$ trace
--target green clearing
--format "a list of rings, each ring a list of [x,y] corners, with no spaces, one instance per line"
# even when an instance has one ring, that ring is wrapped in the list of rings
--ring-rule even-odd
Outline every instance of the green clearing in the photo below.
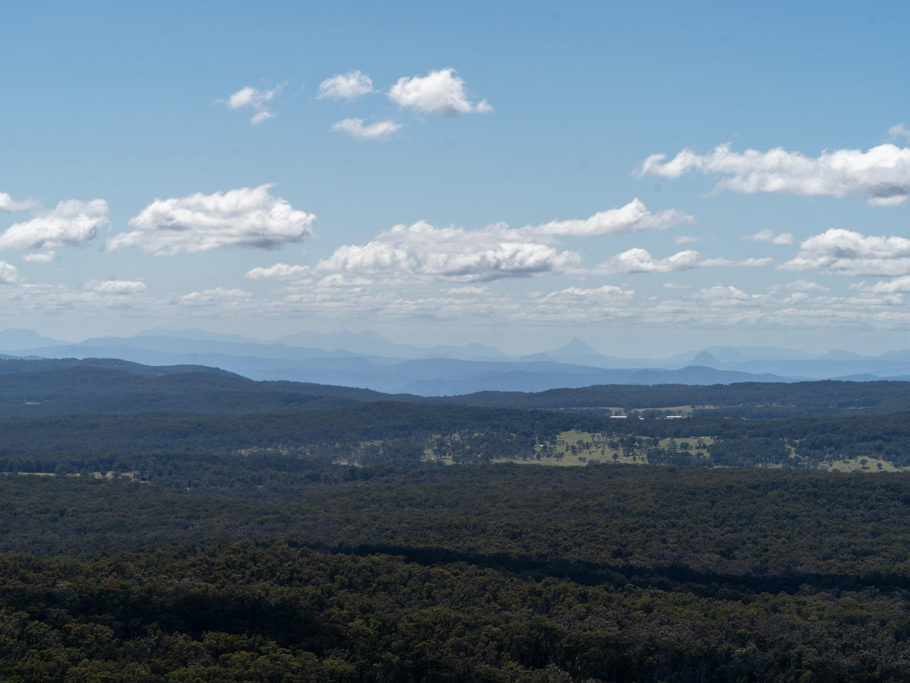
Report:
[[[533,445],[533,452],[510,456],[492,455],[487,461],[494,463],[536,464],[548,466],[571,467],[585,466],[591,463],[602,464],[648,464],[649,454],[657,450],[668,452],[681,451],[708,457],[708,450],[714,442],[714,437],[705,436],[678,438],[658,438],[633,435],[620,435],[574,430],[560,432],[555,440],[539,442]],[[445,448],[464,443],[465,439],[459,433],[445,436],[434,435],[423,450],[422,461],[448,465],[457,464],[459,459],[444,452]]]
[[[900,467],[887,460],[871,457],[858,457],[829,461],[824,461],[819,464],[819,469],[832,472],[862,472],[866,473],[889,472],[905,472],[910,471],[910,467]]]
[[[692,405],[680,405],[676,406],[665,406],[650,408],[634,408],[629,411],[630,415],[638,416],[639,415],[659,416],[676,415],[688,418],[691,417],[694,409]]]
[[[522,464],[533,464],[568,467],[585,466],[590,463],[648,464],[648,450],[658,449],[670,451],[675,450],[685,450],[707,454],[707,450],[714,441],[713,437],[698,437],[663,439],[656,439],[651,437],[631,436],[619,438],[613,435],[575,430],[560,433],[554,444],[538,444],[535,456],[531,458],[492,458],[494,463],[512,462]]]

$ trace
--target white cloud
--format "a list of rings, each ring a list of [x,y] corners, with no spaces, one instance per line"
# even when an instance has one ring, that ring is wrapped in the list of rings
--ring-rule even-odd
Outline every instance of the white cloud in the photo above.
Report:
[[[372,80],[358,69],[347,73],[333,76],[323,81],[318,87],[317,99],[342,99],[350,101],[369,93],[374,92]]]
[[[831,289],[815,282],[800,279],[784,285],[783,288],[799,292],[826,292]],[[771,287],[769,291],[776,292],[776,287]]]
[[[126,280],[107,280],[105,281],[91,281],[85,284],[86,290],[106,295],[113,295],[118,296],[138,294],[146,291],[147,287],[145,283],[140,281]]]
[[[31,208],[35,206],[35,202],[29,200],[21,201],[16,201],[7,193],[0,192],[0,211],[7,211],[12,212],[19,211]]]
[[[877,293],[887,294],[904,293],[910,293],[910,276],[904,276],[885,282],[879,282],[871,286],[860,287],[860,289]]]
[[[869,204],[877,206],[896,206],[910,197],[910,149],[888,144],[879,145],[866,151],[846,149],[822,152],[818,157],[812,158],[799,153],[776,148],[763,152],[751,149],[741,153],[733,152],[727,143],[704,155],[685,149],[668,162],[663,154],[650,155],[642,164],[640,172],[674,179],[692,170],[728,176],[717,184],[716,190],[725,189],[748,194],[764,192],[816,196],[830,196],[841,197],[851,195],[867,196]]]
[[[907,129],[903,123],[899,123],[890,127],[888,133],[891,138],[899,138],[901,137],[910,139],[910,130]]]
[[[38,252],[25,254],[22,258],[23,261],[34,263],[40,263],[44,264],[53,262],[56,258],[56,254],[52,249],[44,252]]]
[[[274,114],[268,111],[261,111],[253,116],[251,119],[251,125],[258,125],[265,121],[269,119],[274,118]]]
[[[486,285],[466,285],[447,289],[448,293],[455,295],[484,295],[489,294],[490,288]]]
[[[691,235],[679,235],[674,240],[674,244],[678,246],[679,245],[692,244],[702,241],[700,237],[695,236]]]
[[[893,276],[910,273],[910,239],[894,236],[888,237],[865,236],[860,233],[842,229],[832,228],[821,234],[810,237],[801,243],[799,252],[795,258],[780,267],[787,270],[815,270],[847,275]]]
[[[764,257],[760,258],[756,257],[750,257],[736,263],[736,265],[746,267],[762,267],[770,265],[773,261],[770,257]],[[717,265],[724,265],[721,259],[714,259],[717,261]]]
[[[365,125],[363,119],[357,118],[348,118],[336,122],[331,128],[332,131],[344,133],[352,137],[365,140],[385,140],[399,130],[402,126],[394,121],[390,120],[384,120]]]
[[[350,291],[355,291],[360,292],[365,291],[365,287],[372,283],[368,279],[344,273],[332,273],[321,278],[316,284],[316,289],[329,290],[334,290],[343,289],[345,292]]]
[[[305,266],[276,263],[271,266],[265,267],[256,267],[251,269],[245,273],[244,277],[253,280],[300,280],[308,277],[310,272],[309,268]]]
[[[692,298],[715,306],[720,305],[739,305],[752,302],[753,297],[734,286],[730,285],[715,285],[710,287],[702,289],[692,295]]]
[[[662,229],[679,222],[692,220],[690,216],[673,209],[652,214],[640,200],[636,199],[625,206],[597,213],[586,219],[556,221],[513,229],[501,222],[476,230],[451,227],[438,228],[422,221],[409,226],[399,225],[381,233],[366,245],[345,245],[315,267],[315,271],[390,277],[414,276],[471,281],[480,281],[556,272],[585,274],[577,268],[582,258],[577,252],[561,250],[552,244],[560,237],[579,236],[597,236],[638,231],[651,228]],[[285,277],[287,267],[275,267],[275,271],[253,269],[247,277]]]
[[[729,265],[731,262],[721,259],[707,259],[694,250],[681,251],[663,259],[654,259],[647,250],[640,248],[632,248],[617,255],[599,266],[596,270],[608,274],[620,274],[681,271],[699,267],[719,265]]]
[[[612,285],[604,285],[598,288],[586,288],[572,287],[552,292],[541,297],[541,301],[550,302],[556,300],[568,302],[569,301],[576,302],[614,300],[618,298],[627,298],[634,295],[634,290],[625,290],[620,287]]]
[[[171,255],[183,252],[192,253],[227,247],[277,248],[289,243],[299,242],[310,236],[316,219],[314,215],[296,210],[285,200],[270,194],[271,183],[253,188],[243,188],[207,195],[199,193],[180,198],[157,199],[129,222],[134,231],[113,236],[106,245],[110,251],[126,247],[137,247],[156,255]]]
[[[330,257],[319,262],[316,271],[403,278],[417,276],[432,278],[479,281],[528,276],[542,273],[563,271],[579,263],[581,257],[575,252],[561,251],[544,244],[517,240],[514,231],[468,231],[457,228],[438,228],[421,221],[410,226],[400,225],[382,233],[365,245],[345,245],[336,250]]]
[[[653,215],[640,199],[636,198],[624,206],[596,213],[587,219],[554,221],[536,226],[524,228],[524,232],[542,235],[559,236],[590,236],[625,233],[649,229],[664,229],[683,222],[692,222],[693,217],[675,209],[664,210]]]
[[[449,68],[430,72],[427,76],[402,77],[390,88],[388,95],[391,100],[400,106],[414,109],[420,112],[439,115],[451,115],[467,113],[486,113],[492,111],[492,107],[484,100],[473,104],[466,94],[463,79],[455,75],[455,69]]]
[[[251,117],[251,124],[257,125],[275,116],[267,107],[267,104],[274,99],[280,90],[280,86],[267,90],[262,90],[247,86],[230,95],[227,100],[217,100],[232,110],[236,111],[243,110],[249,110],[256,113]]]
[[[6,262],[0,261],[0,284],[13,284],[19,281],[19,274],[17,269],[12,265]]]
[[[753,234],[744,236],[743,240],[749,241],[766,242],[777,245],[788,246],[794,244],[794,235],[785,232],[775,235],[770,229],[763,229]]]
[[[189,306],[213,306],[223,304],[232,304],[247,301],[251,299],[251,295],[247,292],[243,290],[234,288],[223,288],[219,287],[207,290],[189,293],[180,297],[180,303]]]
[[[60,202],[55,209],[40,212],[32,219],[14,224],[0,235],[0,249],[39,249],[81,245],[95,237],[99,228],[108,224],[108,210],[106,202],[101,199],[95,199],[88,202],[77,200],[68,200]]]
[[[857,290],[861,292],[873,292],[876,294],[903,294],[910,293],[910,275],[903,275],[903,276],[895,278],[886,282],[876,282],[873,286],[865,282],[860,282],[850,285],[850,289]]]

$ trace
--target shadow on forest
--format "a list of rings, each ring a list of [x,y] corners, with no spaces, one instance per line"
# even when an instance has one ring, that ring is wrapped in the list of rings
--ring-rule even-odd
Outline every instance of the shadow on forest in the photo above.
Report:
[[[385,544],[346,546],[300,544],[320,552],[348,554],[359,556],[382,554],[401,557],[405,561],[425,565],[436,565],[462,562],[476,566],[508,572],[537,580],[547,578],[566,579],[582,585],[609,585],[620,587],[630,584],[640,588],[654,588],[666,591],[684,591],[707,597],[738,600],[746,600],[758,593],[794,593],[832,590],[851,591],[874,589],[881,591],[910,590],[910,577],[890,573],[872,572],[859,575],[797,572],[763,575],[702,572],[680,565],[642,567],[628,564],[616,565],[560,559],[550,559],[504,553],[484,554],[433,547],[411,547]]]

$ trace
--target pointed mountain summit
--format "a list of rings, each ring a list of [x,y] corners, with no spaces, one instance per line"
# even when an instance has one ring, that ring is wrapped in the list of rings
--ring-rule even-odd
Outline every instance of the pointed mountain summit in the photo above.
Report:
[[[697,354],[693,360],[691,365],[715,368],[722,365],[713,354],[706,350],[704,350]]]
[[[65,343],[60,341],[42,336],[33,330],[18,328],[10,328],[0,332],[0,349],[5,350],[17,350],[28,349],[34,347],[59,345]]]
[[[610,361],[593,347],[583,340],[577,337],[572,339],[569,343],[552,351],[546,352],[545,356],[560,362],[584,365],[605,366]]]

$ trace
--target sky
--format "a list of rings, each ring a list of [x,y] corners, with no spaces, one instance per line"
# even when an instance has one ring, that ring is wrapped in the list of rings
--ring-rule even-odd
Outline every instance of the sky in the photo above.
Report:
[[[0,328],[30,328],[59,339],[132,334],[147,328],[196,328],[269,340],[302,331],[375,330],[399,342],[423,345],[486,343],[517,354],[547,350],[579,337],[607,355],[657,356],[718,345],[763,345],[870,353],[910,347],[910,209],[910,3],[534,2],[387,3],[211,2],[12,2],[4,3],[0,92]]]

